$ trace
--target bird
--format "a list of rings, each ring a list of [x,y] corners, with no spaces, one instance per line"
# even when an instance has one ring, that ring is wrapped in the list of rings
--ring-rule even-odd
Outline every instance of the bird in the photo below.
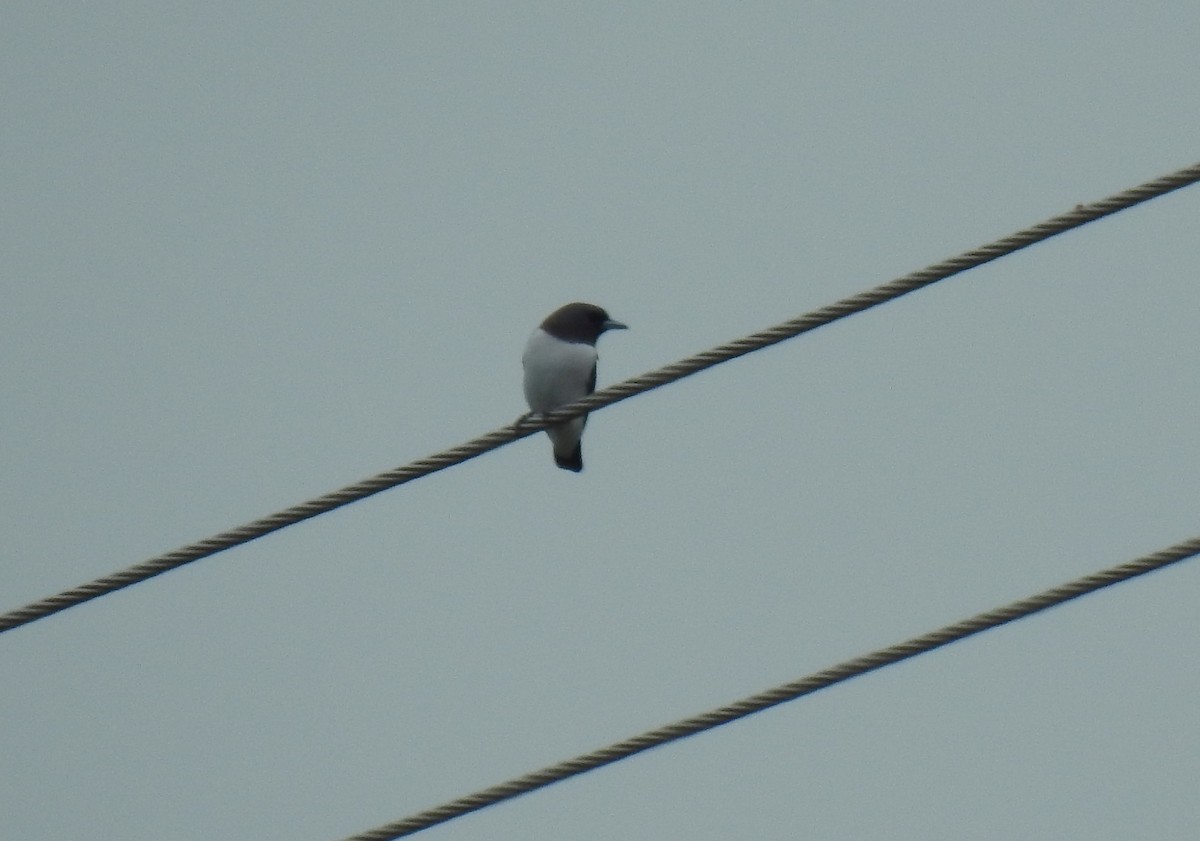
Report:
[[[533,413],[544,413],[580,399],[595,391],[597,354],[595,345],[600,335],[609,330],[627,329],[627,325],[612,319],[604,309],[592,304],[576,302],[563,306],[552,313],[534,330],[527,343],[522,358],[524,373],[524,394]],[[574,472],[582,472],[581,438],[588,416],[584,415],[546,428],[552,443],[554,460],[558,467]]]

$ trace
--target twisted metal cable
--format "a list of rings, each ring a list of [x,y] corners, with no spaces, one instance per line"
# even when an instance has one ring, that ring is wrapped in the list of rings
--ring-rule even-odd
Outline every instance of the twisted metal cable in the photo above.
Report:
[[[263,536],[318,515],[460,463],[544,429],[548,425],[594,411],[900,297],[951,276],[1200,180],[1200,163],[1087,205],[1077,205],[1073,210],[985,245],[775,326],[611,386],[553,412],[526,417],[463,444],[178,549],[0,615],[0,629],[2,633]]]
[[[604,766],[667,743],[692,736],[867,673],[947,645],[973,635],[1031,615],[1095,591],[1162,568],[1200,553],[1200,536],[1154,553],[1077,579],[1016,602],[997,608],[903,642],[844,662],[808,676],[699,715],[633,737],[601,749],[559,763],[351,837],[344,841],[391,841]]]

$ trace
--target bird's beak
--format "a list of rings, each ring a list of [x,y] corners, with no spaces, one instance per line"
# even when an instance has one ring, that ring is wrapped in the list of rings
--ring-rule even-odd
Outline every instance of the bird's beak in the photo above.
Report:
[[[627,325],[623,323],[614,320],[610,318],[603,323],[603,329],[604,331],[616,329],[628,329]]]

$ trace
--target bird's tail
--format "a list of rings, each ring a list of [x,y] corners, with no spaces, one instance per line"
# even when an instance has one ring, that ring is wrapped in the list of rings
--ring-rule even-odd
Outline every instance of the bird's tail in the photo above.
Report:
[[[581,449],[581,442],[577,442],[572,450],[569,454],[564,455],[555,450],[554,455],[555,462],[558,467],[575,472],[580,472],[583,468]]]

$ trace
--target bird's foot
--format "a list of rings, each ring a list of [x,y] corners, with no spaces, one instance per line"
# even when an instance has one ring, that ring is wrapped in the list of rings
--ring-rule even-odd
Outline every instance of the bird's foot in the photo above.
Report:
[[[514,426],[524,427],[530,424],[535,424],[543,422],[545,415],[541,412],[531,411],[523,414],[514,422]]]

